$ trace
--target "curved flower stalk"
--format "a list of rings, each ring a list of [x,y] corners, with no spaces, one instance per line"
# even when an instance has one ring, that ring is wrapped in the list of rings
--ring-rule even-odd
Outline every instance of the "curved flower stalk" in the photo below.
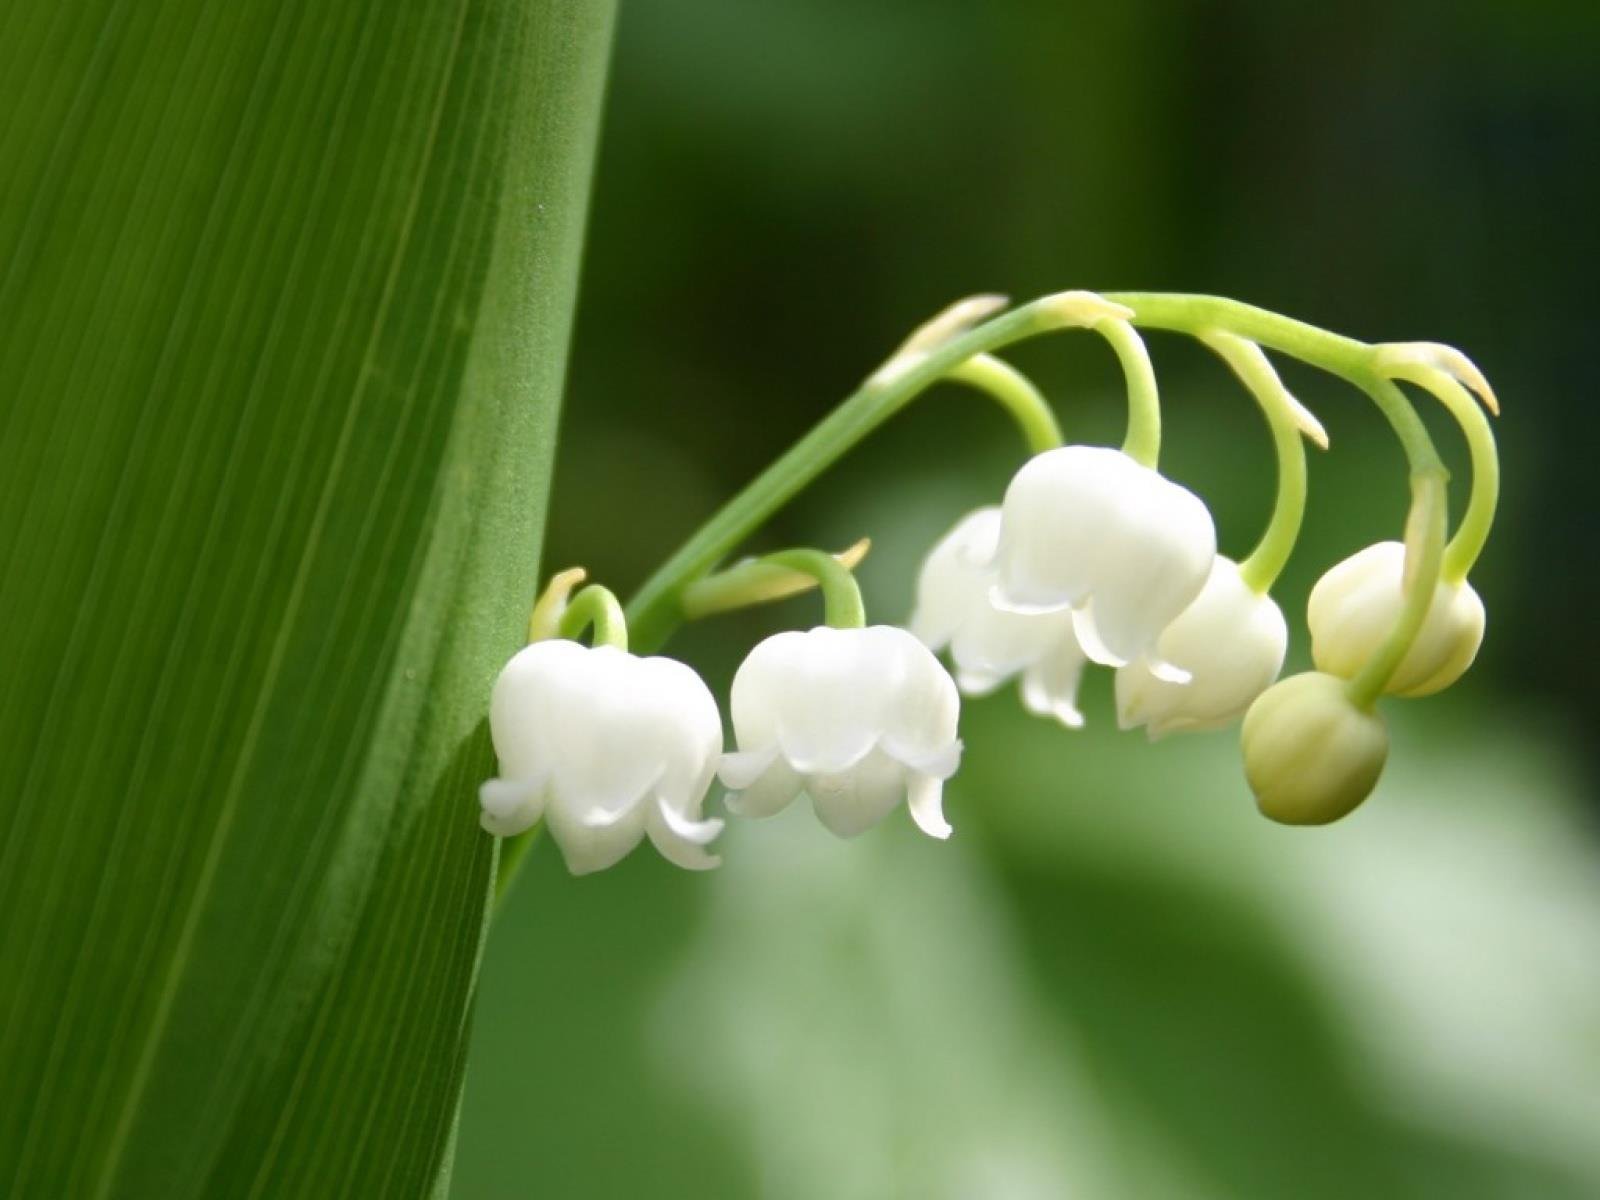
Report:
[[[1077,706],[1077,692],[1086,658],[1077,641],[1070,612],[1019,613],[996,607],[992,595],[997,579],[993,564],[1000,536],[1001,509],[991,505],[968,514],[934,547],[920,570],[916,606],[908,628],[935,653],[948,648],[959,689],[973,696],[987,695],[1018,674],[1024,705],[1036,715],[1051,716],[1068,728],[1081,728],[1084,719]]]
[[[765,817],[779,812],[805,791],[822,823],[837,836],[852,837],[877,823],[904,801],[918,827],[933,838],[947,838],[952,830],[942,813],[942,786],[959,765],[961,747],[957,735],[959,700],[954,683],[929,650],[904,630],[888,626],[843,629],[821,626],[809,630],[781,632],[757,644],[736,673],[731,692],[731,717],[739,750],[724,755],[719,775],[730,790],[728,810],[742,816]]]
[[[1225,333],[1212,332],[1199,339],[1219,355],[1256,399],[1272,432],[1278,472],[1278,488],[1271,519],[1256,547],[1242,564],[1218,555],[1200,595],[1162,633],[1157,644],[1159,656],[1188,672],[1192,680],[1183,686],[1157,677],[1144,663],[1134,662],[1116,672],[1116,693],[1119,722],[1123,728],[1145,727],[1152,741],[1173,732],[1215,730],[1242,716],[1253,701],[1277,679],[1287,651],[1288,625],[1269,592],[1287,562],[1302,525],[1306,494],[1306,464],[1302,435],[1325,449],[1329,440],[1320,422],[1287,391],[1260,346]]]
[[[1440,399],[1466,432],[1473,470],[1473,488],[1456,533],[1443,549],[1436,586],[1413,643],[1382,687],[1382,692],[1414,698],[1432,694],[1453,684],[1473,663],[1486,631],[1486,610],[1466,577],[1486,544],[1498,496],[1498,466],[1492,431],[1467,388],[1471,388],[1486,409],[1498,413],[1498,401],[1480,371],[1458,351],[1428,342],[1379,346],[1378,359],[1394,377],[1416,383]],[[1329,570],[1313,590],[1307,610],[1314,660],[1320,669],[1352,680],[1377,656],[1386,631],[1399,623],[1410,590],[1425,585],[1412,577],[1413,557],[1400,542],[1383,542],[1367,547]]]

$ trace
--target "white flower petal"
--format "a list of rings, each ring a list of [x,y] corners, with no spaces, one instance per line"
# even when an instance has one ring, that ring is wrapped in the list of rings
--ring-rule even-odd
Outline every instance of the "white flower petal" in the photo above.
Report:
[[[951,742],[930,750],[925,750],[893,738],[886,738],[882,746],[883,754],[919,774],[925,774],[942,781],[954,775],[958,769],[964,746],[960,741]]]
[[[1246,709],[1278,677],[1287,649],[1287,625],[1276,603],[1246,586],[1234,561],[1218,555],[1201,593],[1162,633],[1151,653],[1117,672],[1116,691],[1119,725],[1126,729],[1144,725],[1153,740],[1173,732],[1219,728],[1242,716]],[[1175,680],[1174,671],[1187,677]]]
[[[763,776],[779,757],[779,750],[774,746],[765,749],[727,752],[722,755],[717,774],[726,787],[733,791],[743,791]]]
[[[609,825],[597,826],[586,824],[582,816],[558,799],[547,811],[546,824],[552,838],[560,849],[570,872],[575,875],[587,874],[608,868],[618,862],[636,847],[644,835],[645,813],[642,805],[636,806]]]
[[[702,871],[714,869],[721,865],[721,856],[707,852],[703,845],[693,840],[679,837],[663,825],[652,824],[647,831],[652,844],[663,857],[674,865],[687,870]]]
[[[1085,601],[1081,607],[1072,610],[1073,631],[1077,642],[1089,660],[1100,665],[1116,668],[1126,665],[1127,660],[1108,647],[1100,634],[1094,615],[1093,599]]]
[[[656,800],[657,813],[666,828],[677,837],[702,845],[709,843],[720,833],[725,823],[719,818],[697,819],[681,812],[663,796],[658,796]]]
[[[951,836],[953,829],[944,817],[942,809],[942,796],[943,780],[925,775],[913,775],[909,781],[908,807],[913,820],[923,832],[936,839],[945,840]]]
[[[892,678],[885,676],[883,656],[863,631],[819,627],[805,632],[791,631],[769,637],[754,648],[736,673],[731,693],[735,732],[742,747],[778,744],[787,760],[801,773],[843,771],[863,759],[877,742],[877,727]]]
[[[545,781],[541,778],[522,780],[510,780],[495,778],[480,784],[481,826],[496,837],[512,837],[532,828],[542,816],[545,803]]]
[[[997,553],[999,603],[1016,612],[1041,612],[1081,606],[1093,592],[1101,563],[1108,553],[1106,539],[1117,536],[1117,513],[1141,468],[1123,453],[1103,447],[1068,446],[1044,452],[1029,460],[1010,481],[1002,508],[1002,526]]]
[[[1153,653],[1147,652],[1142,659],[1144,666],[1157,681],[1178,686],[1185,686],[1192,682],[1193,678],[1192,672],[1164,659]]]
[[[1028,461],[1012,480],[1003,503],[994,604],[1013,613],[1044,613],[1072,608],[1074,630],[1090,659],[1119,667],[1148,652],[1162,630],[1199,594],[1215,551],[1215,530],[1205,506],[1194,494],[1116,451],[1101,447],[1071,446],[1045,452]]]
[[[1005,682],[1007,675],[986,670],[974,670],[962,668],[958,665],[954,675],[959,690],[965,695],[979,697],[991,694]]]
[[[1075,637],[1069,629],[1067,636],[1059,640],[1049,653],[1025,672],[1021,681],[1020,690],[1025,707],[1035,715],[1052,717],[1069,729],[1083,728],[1084,718],[1077,705],[1077,697],[1083,669],[1087,659]]]
[[[933,654],[906,631],[891,626],[875,626],[863,631],[875,646],[875,657],[880,664],[890,689],[879,718],[883,741],[895,746],[900,753],[918,756],[937,756],[956,748],[960,701],[956,683]]]
[[[720,865],[720,859],[703,848],[720,833],[724,825],[721,819],[695,820],[682,815],[664,796],[657,796],[653,817],[647,824],[647,833],[652,843],[663,856],[679,867],[692,870],[707,870]]]
[[[839,837],[853,837],[878,823],[906,798],[906,769],[883,753],[874,753],[850,770],[807,778],[806,787],[822,825]]]
[[[756,819],[772,816],[786,808],[803,790],[804,781],[785,760],[778,758],[770,762],[765,771],[741,789],[728,793],[724,802],[727,810],[739,816]]]

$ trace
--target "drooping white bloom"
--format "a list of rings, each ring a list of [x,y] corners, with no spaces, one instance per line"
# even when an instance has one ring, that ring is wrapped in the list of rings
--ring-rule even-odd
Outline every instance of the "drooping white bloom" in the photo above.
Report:
[[[991,595],[996,581],[994,561],[1000,535],[1001,509],[989,505],[969,513],[930,551],[919,576],[916,607],[910,623],[911,631],[935,653],[948,646],[959,688],[971,696],[987,694],[1021,671],[1023,703],[1035,714],[1052,716],[1070,728],[1084,724],[1075,700],[1085,658],[1074,633],[1071,612],[1019,613],[997,608]]]
[[[805,631],[788,631],[769,637],[754,648],[737,671],[731,690],[732,721],[739,749],[723,756],[720,776],[730,790],[729,811],[757,818],[778,813],[803,791],[809,794],[821,823],[840,837],[854,836],[880,821],[899,803],[907,800],[913,820],[928,835],[945,839],[951,831],[942,814],[942,784],[958,766],[960,751],[957,730],[959,699],[955,684],[931,652],[907,631],[885,625],[842,630],[824,626]]]
[[[1318,582],[1309,597],[1308,620],[1314,661],[1319,670],[1344,678],[1353,678],[1385,642],[1400,616],[1404,601],[1405,546],[1399,541],[1388,541],[1369,546],[1332,567]],[[1423,626],[1385,690],[1413,698],[1438,692],[1458,679],[1474,661],[1485,632],[1486,616],[1482,601],[1470,584],[1439,581]]]
[[[1070,445],[1040,453],[1022,467],[1009,485],[1003,504],[995,596],[998,605],[1023,613],[1071,611],[1078,642],[1091,660],[1118,668],[1143,656],[1158,677],[1182,683],[1185,673],[1160,658],[1155,645],[1161,632],[1196,598],[1207,580],[1216,549],[1214,525],[1204,503],[1192,493],[1115,449]]]
[[[1246,586],[1236,562],[1218,555],[1200,595],[1162,632],[1155,645],[1158,658],[1191,674],[1190,683],[1180,684],[1157,678],[1144,661],[1134,661],[1116,672],[1115,686],[1119,723],[1126,730],[1143,724],[1152,740],[1173,732],[1215,729],[1234,721],[1277,678],[1286,655],[1288,630],[1281,610],[1271,598]]]
[[[542,817],[574,875],[600,870],[619,862],[646,835],[667,860],[691,870],[715,867],[719,860],[703,849],[721,830],[722,821],[701,819],[702,805],[723,747],[719,708],[701,678],[685,664],[663,657],[640,657],[609,646],[588,647],[568,640],[545,640],[526,646],[509,661],[494,685],[490,707],[491,736],[500,763],[500,776],[481,785],[482,826],[495,836],[508,837],[532,827]]]

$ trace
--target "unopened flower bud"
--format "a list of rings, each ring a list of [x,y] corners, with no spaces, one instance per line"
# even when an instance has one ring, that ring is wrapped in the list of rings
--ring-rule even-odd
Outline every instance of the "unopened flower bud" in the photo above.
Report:
[[[1375,713],[1363,711],[1347,697],[1345,680],[1319,672],[1308,672],[1288,678],[1265,691],[1246,712],[1242,729],[1242,749],[1246,776],[1261,812],[1272,820],[1292,825],[1317,825],[1335,822],[1356,808],[1372,791],[1385,765],[1390,740],[1383,722]]]
[[[1309,597],[1308,618],[1314,662],[1319,670],[1352,679],[1380,648],[1400,617],[1404,601],[1405,548],[1401,542],[1388,541],[1369,546],[1332,567],[1318,582]],[[1467,582],[1450,583],[1439,581],[1421,630],[1385,688],[1386,692],[1414,698],[1438,692],[1456,681],[1473,662],[1485,633],[1485,609],[1477,594]]]

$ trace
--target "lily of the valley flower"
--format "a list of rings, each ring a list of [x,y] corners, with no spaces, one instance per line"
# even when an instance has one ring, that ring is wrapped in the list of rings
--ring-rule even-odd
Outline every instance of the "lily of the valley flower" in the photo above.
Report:
[[[1190,682],[1181,685],[1157,677],[1143,660],[1132,662],[1117,671],[1115,685],[1119,722],[1124,730],[1144,725],[1152,740],[1172,732],[1216,729],[1233,721],[1278,677],[1286,654],[1288,631],[1284,616],[1275,601],[1247,585],[1236,562],[1218,555],[1200,595],[1160,634],[1155,647],[1158,658],[1190,674]]]
[[[610,646],[587,647],[570,640],[537,641],[518,652],[502,671],[493,688],[490,709],[491,736],[500,763],[500,776],[481,785],[482,826],[495,836],[508,837],[529,829],[542,818],[574,875],[607,868],[626,856],[646,835],[667,860],[687,869],[706,869],[719,864],[704,848],[722,828],[721,820],[701,820],[702,805],[723,747],[718,706],[700,677],[690,667],[668,658],[636,656]]]
[[[1002,518],[999,506],[985,506],[965,516],[932,550],[922,566],[910,630],[935,653],[948,646],[958,686],[969,695],[986,695],[1020,672],[1023,702],[1035,714],[1052,716],[1070,728],[1084,724],[1075,701],[1085,657],[1076,639],[1071,612],[1020,613],[997,608],[991,595],[997,579],[994,564]]]
[[[1021,614],[1071,611],[1077,640],[1090,660],[1117,668],[1143,657],[1156,677],[1183,683],[1186,673],[1161,659],[1156,644],[1160,633],[1198,596],[1208,577],[1215,552],[1215,527],[1200,498],[1115,449],[1072,445],[1038,454],[1020,469],[1006,491],[997,558],[996,603]]]
[[[730,811],[749,817],[772,816],[806,791],[823,825],[843,838],[873,826],[904,800],[918,826],[932,837],[945,838],[952,832],[942,813],[942,784],[957,768],[961,747],[956,735],[960,699],[955,684],[930,651],[905,630],[886,626],[841,629],[823,626],[809,630],[781,632],[756,645],[737,671],[731,690],[732,721],[739,749],[724,756],[719,774],[732,793],[727,800]]]
[[[1332,567],[1317,583],[1308,600],[1308,622],[1317,669],[1344,678],[1353,678],[1384,643],[1399,618],[1404,602],[1405,546],[1399,541],[1388,541],[1369,546]],[[1421,630],[1385,689],[1389,693],[1416,698],[1438,692],[1457,680],[1473,662],[1484,636],[1486,616],[1482,602],[1468,582],[1450,583],[1439,580]]]

